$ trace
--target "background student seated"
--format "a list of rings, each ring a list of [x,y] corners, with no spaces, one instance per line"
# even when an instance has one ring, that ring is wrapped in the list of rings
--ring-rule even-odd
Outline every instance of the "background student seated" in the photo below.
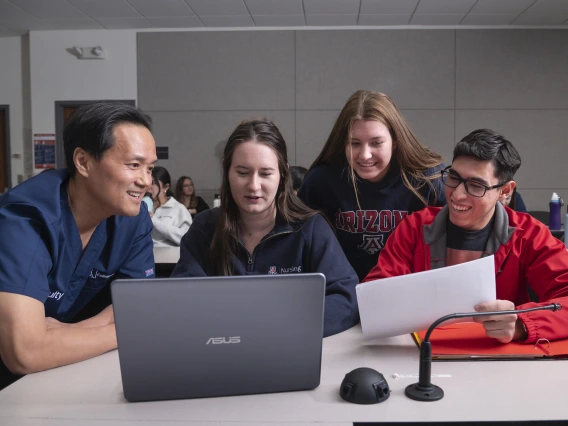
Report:
[[[67,168],[47,172],[30,179],[0,197],[0,359],[13,374],[26,374],[80,361],[99,355],[117,346],[112,305],[96,316],[74,324],[70,324],[92,298],[114,279],[124,277],[141,278],[154,277],[154,262],[151,236],[152,224],[142,197],[151,184],[151,171],[157,159],[149,118],[133,107],[118,103],[97,103],[79,108],[70,119],[64,130],[63,136]],[[0,362],[1,379],[7,384],[9,374]]]
[[[299,166],[291,166],[290,169],[290,173],[292,180],[292,184],[293,192],[297,195],[298,190],[299,190],[303,183],[307,170],[305,167]]]
[[[209,209],[209,205],[204,201],[202,197],[196,195],[195,188],[193,181],[189,176],[183,176],[178,179],[176,186],[175,193],[175,199],[186,207],[193,218],[197,214],[205,210]]]
[[[383,250],[377,264],[366,277],[365,281],[417,272],[457,264],[494,254],[497,300],[476,305],[475,311],[492,311],[528,308],[552,302],[563,304],[564,309],[557,311],[536,311],[517,315],[485,316],[473,319],[483,324],[487,335],[504,343],[517,340],[533,343],[542,337],[550,340],[568,337],[568,252],[563,244],[552,236],[547,227],[527,214],[518,213],[502,205],[500,201],[509,196],[515,187],[514,175],[521,163],[520,156],[512,144],[501,135],[491,130],[481,129],[470,133],[455,146],[452,165],[443,171],[447,206],[443,208],[427,208],[406,218],[396,229]],[[529,290],[534,293],[538,301],[532,303]]]
[[[503,200],[502,199],[502,204],[507,207],[518,212],[527,213],[527,209],[521,196],[516,187],[515,186],[512,193]]]
[[[151,191],[154,203],[154,213],[151,214],[153,227],[152,236],[153,242],[155,246],[179,246],[182,237],[188,230],[192,222],[191,216],[187,208],[177,201],[170,190],[171,184],[170,174],[164,167],[156,166],[151,173],[153,177]]]
[[[264,275],[269,274],[322,272],[326,277],[324,332],[325,336],[341,332],[355,325],[359,320],[355,291],[358,280],[353,268],[349,264],[328,223],[321,215],[305,206],[292,192],[285,142],[277,127],[269,120],[254,120],[241,123],[230,136],[224,150],[222,165],[221,207],[205,211],[197,216],[194,223],[182,240],[180,259],[173,272],[172,277],[190,276]]]

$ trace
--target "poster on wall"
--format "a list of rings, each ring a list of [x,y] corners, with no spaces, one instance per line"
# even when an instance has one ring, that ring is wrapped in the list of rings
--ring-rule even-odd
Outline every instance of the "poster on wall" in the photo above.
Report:
[[[35,169],[47,169],[56,167],[55,160],[55,134],[34,134],[33,141],[34,139],[34,159]]]

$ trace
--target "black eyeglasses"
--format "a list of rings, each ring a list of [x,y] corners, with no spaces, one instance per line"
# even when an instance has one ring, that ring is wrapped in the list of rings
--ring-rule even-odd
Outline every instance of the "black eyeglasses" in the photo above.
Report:
[[[441,171],[442,180],[445,185],[451,188],[457,188],[463,182],[466,191],[469,195],[480,198],[485,195],[486,191],[498,188],[504,186],[507,182],[491,186],[487,186],[479,182],[472,180],[467,180],[462,178],[462,177],[447,168]]]

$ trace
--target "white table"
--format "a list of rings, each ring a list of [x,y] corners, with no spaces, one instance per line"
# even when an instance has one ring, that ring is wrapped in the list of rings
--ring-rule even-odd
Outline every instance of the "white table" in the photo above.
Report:
[[[243,425],[252,423],[276,425],[293,424],[297,426],[316,422],[320,425],[350,425],[355,421],[430,421],[549,420],[568,419],[568,361],[517,361],[435,362],[431,373],[451,374],[451,378],[437,378],[432,381],[444,389],[446,397],[436,402],[419,402],[408,399],[404,394],[405,387],[417,379],[393,379],[393,373],[417,373],[419,352],[409,335],[363,343],[359,326],[340,334],[324,339],[321,385],[316,390],[284,393],[156,402],[128,403],[123,397],[117,350],[87,361],[27,376],[0,392],[0,425],[132,425]],[[387,377],[392,392],[389,399],[378,405],[360,406],[345,402],[338,395],[339,386],[346,373],[360,366],[375,368]]]
[[[154,259],[156,264],[176,264],[180,257],[180,247],[164,247],[160,246],[158,247],[154,247],[153,251],[154,253]]]

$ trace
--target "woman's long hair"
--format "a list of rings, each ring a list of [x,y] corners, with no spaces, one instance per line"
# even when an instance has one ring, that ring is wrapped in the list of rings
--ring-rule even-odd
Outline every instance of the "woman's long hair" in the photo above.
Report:
[[[183,186],[185,180],[190,180],[193,186],[193,192],[190,198],[188,209],[195,209],[197,206],[197,198],[195,188],[193,181],[190,177],[186,176],[181,176],[178,180],[176,184],[175,193],[175,199],[179,202],[185,205],[183,201],[185,197],[183,193]]]
[[[286,144],[279,130],[272,121],[265,119],[246,120],[238,125],[229,138],[224,149],[222,161],[222,181],[220,193],[221,200],[216,227],[211,246],[210,256],[214,275],[233,275],[232,257],[238,252],[239,238],[242,226],[238,207],[232,196],[229,180],[229,171],[235,150],[241,143],[252,141],[266,145],[274,151],[277,157],[280,180],[275,199],[277,213],[287,222],[291,224],[303,222],[318,213],[304,205],[294,194],[288,165]]]
[[[170,188],[166,191],[166,196],[169,197],[173,196],[171,189],[171,178],[169,173],[166,168],[159,166],[155,166],[152,171],[152,178],[161,191],[164,185],[170,185]],[[154,200],[154,210],[161,206],[159,199],[159,193],[156,200]]]
[[[349,164],[350,174],[358,204],[359,202],[355,173],[346,156],[346,146],[350,146],[353,123],[358,120],[369,120],[378,121],[385,125],[389,131],[393,142],[393,156],[399,165],[404,184],[410,190],[427,206],[428,202],[419,191],[427,183],[437,195],[437,190],[431,181],[440,177],[439,173],[432,175],[426,175],[427,170],[442,164],[442,156],[421,145],[405,121],[393,100],[388,96],[379,92],[359,90],[350,97],[341,111],[321,152],[311,166],[310,170],[320,164],[328,164],[339,167]]]

